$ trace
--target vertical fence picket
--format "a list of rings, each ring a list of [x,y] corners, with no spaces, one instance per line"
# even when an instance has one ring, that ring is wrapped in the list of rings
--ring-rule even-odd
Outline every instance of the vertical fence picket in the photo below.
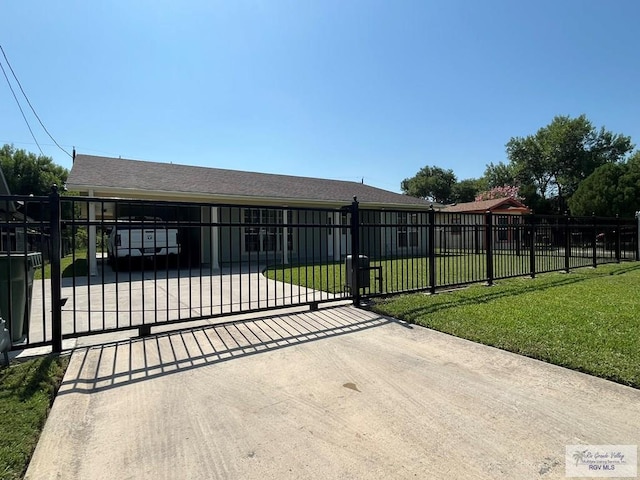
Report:
[[[54,185],[51,193],[49,197],[50,209],[51,254],[50,260],[51,264],[51,297],[52,319],[52,348],[55,353],[62,352],[62,302],[61,293],[62,289],[61,274],[61,258],[62,254],[61,245],[61,221],[60,198],[58,187]]]

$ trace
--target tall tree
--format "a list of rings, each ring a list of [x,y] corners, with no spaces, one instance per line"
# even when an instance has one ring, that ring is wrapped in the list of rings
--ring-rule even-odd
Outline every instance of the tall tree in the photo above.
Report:
[[[50,194],[52,184],[64,185],[68,175],[67,169],[54,163],[52,158],[28,152],[22,149],[17,149],[13,146],[5,144],[0,150],[0,164],[11,193],[17,195],[32,195],[36,196]]]
[[[516,172],[513,164],[510,163],[506,164],[502,162],[498,162],[498,164],[491,163],[487,165],[483,177],[486,183],[484,190],[489,190],[493,188],[519,184],[517,183]]]
[[[525,137],[512,137],[506,145],[508,157],[515,171],[519,185],[530,184],[534,186],[537,194],[543,199],[557,198],[557,204],[560,209],[564,208],[566,201],[576,190],[580,182],[589,176],[595,169],[604,164],[622,161],[633,148],[630,137],[609,132],[603,127],[598,131],[585,116],[574,118],[563,116],[556,116],[550,124],[539,129],[536,134]]]
[[[439,203],[451,203],[453,200],[453,187],[456,183],[456,177],[451,169],[447,170],[436,166],[425,166],[417,172],[415,176],[403,180],[401,184],[402,191],[407,195],[425,199]]]
[[[626,163],[608,163],[599,167],[579,185],[574,194],[569,200],[569,204],[572,214],[582,216],[594,214],[601,216],[613,216],[617,214],[623,217],[632,217],[640,208],[640,152],[636,152]]]
[[[468,179],[462,180],[454,184],[452,188],[452,200],[458,203],[473,202],[478,193],[486,188],[486,183],[483,178],[477,179],[471,178],[473,179]]]

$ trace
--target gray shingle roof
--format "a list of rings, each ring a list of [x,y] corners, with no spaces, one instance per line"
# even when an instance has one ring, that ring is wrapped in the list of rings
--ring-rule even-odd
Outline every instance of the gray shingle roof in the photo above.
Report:
[[[75,159],[67,181],[68,188],[73,190],[100,189],[115,190],[132,190],[153,192],[204,194],[213,196],[269,198],[295,201],[350,202],[355,194],[361,203],[400,205],[429,206],[426,201],[355,182],[241,171],[104,157],[78,154]]]

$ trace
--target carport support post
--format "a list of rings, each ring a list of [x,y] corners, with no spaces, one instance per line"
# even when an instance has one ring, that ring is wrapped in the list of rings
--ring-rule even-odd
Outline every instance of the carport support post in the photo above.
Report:
[[[96,214],[95,209],[96,205],[94,201],[89,201],[88,206],[89,223],[88,230],[88,244],[87,253],[90,275],[95,277],[98,273],[96,251],[96,225],[95,227]],[[89,196],[93,198],[94,192],[89,190]]]
[[[220,271],[219,256],[219,237],[220,227],[218,226],[219,222],[219,207],[211,207],[211,224],[212,222],[211,231],[211,250],[212,254],[211,263],[211,267],[212,271]]]
[[[435,295],[436,287],[436,259],[435,242],[436,238],[435,231],[435,210],[431,204],[428,213],[428,252],[429,266],[428,264],[430,293]]]
[[[360,287],[359,244],[359,204],[355,195],[351,207],[351,223],[350,227],[351,231],[351,239],[352,243],[351,248],[351,254],[352,258],[351,267],[352,269],[351,274],[352,284],[353,306],[360,307]]]
[[[485,215],[485,232],[486,254],[486,265],[487,285],[491,287],[494,283],[494,274],[493,251],[493,217],[492,213],[489,209]]]
[[[289,262],[288,238],[289,229],[288,231],[288,210],[284,209],[283,212],[283,238],[282,243],[283,243],[282,247],[283,253],[283,263],[288,266]]]
[[[52,348],[54,353],[58,353],[62,351],[62,315],[61,311],[62,307],[61,292],[61,220],[60,197],[57,185],[53,185],[51,193],[49,197],[50,209],[50,219],[51,253],[50,257],[51,267],[51,297],[52,319]]]

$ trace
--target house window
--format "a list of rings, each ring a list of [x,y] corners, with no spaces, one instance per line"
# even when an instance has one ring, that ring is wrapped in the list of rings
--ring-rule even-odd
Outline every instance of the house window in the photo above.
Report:
[[[417,214],[405,212],[398,212],[398,224],[399,224],[397,233],[398,239],[398,248],[405,248],[409,247],[413,248],[418,246]]]
[[[456,215],[451,218],[451,233],[455,235],[461,235],[462,233],[462,229],[461,220],[460,216]]]
[[[343,235],[345,235],[349,233],[350,227],[350,220],[349,216],[347,212],[341,212],[340,219],[341,227],[342,225],[341,231]]]
[[[245,209],[243,222],[246,226],[244,228],[244,244],[246,252],[281,252],[283,247],[283,238],[285,227],[283,220],[283,210],[257,209]],[[287,248],[290,252],[293,248],[292,233],[291,229],[287,228]],[[291,222],[292,216],[290,210],[287,213],[287,223]]]
[[[508,230],[509,218],[508,216],[498,216],[497,220],[498,226],[498,241],[503,242],[507,242],[509,234]]]

